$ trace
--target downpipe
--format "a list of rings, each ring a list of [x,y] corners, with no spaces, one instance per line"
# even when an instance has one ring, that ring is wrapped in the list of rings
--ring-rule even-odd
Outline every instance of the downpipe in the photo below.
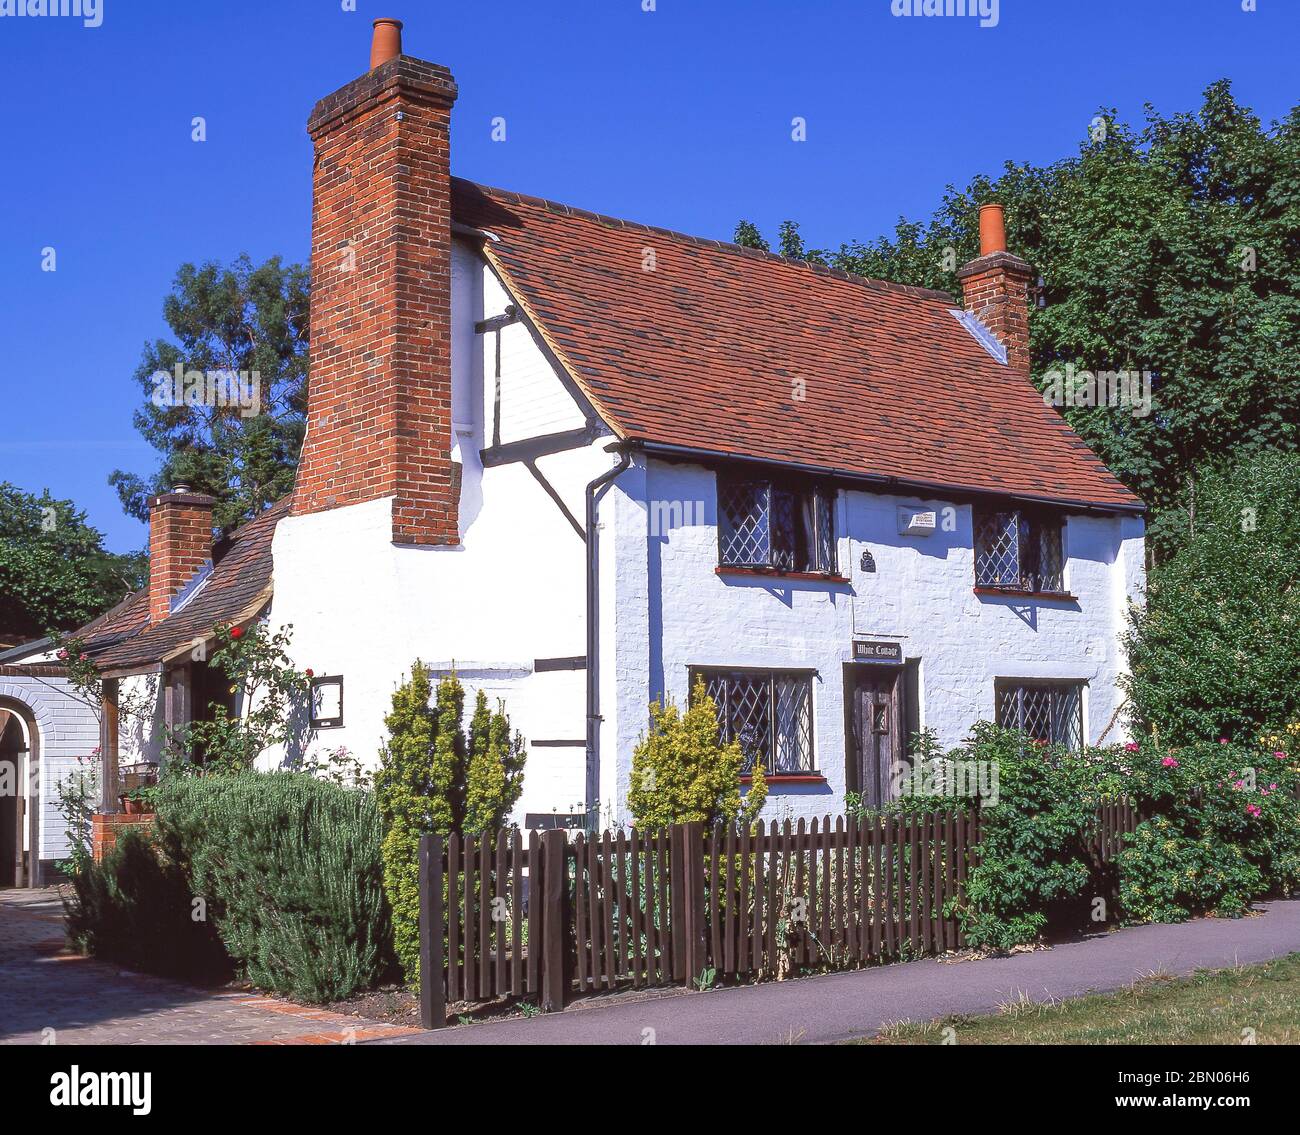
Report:
[[[585,494],[586,590],[586,723],[585,776],[586,826],[589,831],[596,832],[599,819],[600,730],[602,719],[600,707],[599,624],[599,547],[597,517],[599,499],[604,489],[631,466],[631,455],[616,444],[606,450],[618,453],[619,462],[587,483]]]

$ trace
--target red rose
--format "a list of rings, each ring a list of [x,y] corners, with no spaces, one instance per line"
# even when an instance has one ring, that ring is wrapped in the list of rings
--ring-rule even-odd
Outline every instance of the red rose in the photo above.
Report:
[[[230,636],[232,640],[240,638],[244,631],[238,627],[232,627],[230,631]]]
[[[307,677],[310,678],[314,677],[314,672],[312,668],[307,668],[304,672]]]

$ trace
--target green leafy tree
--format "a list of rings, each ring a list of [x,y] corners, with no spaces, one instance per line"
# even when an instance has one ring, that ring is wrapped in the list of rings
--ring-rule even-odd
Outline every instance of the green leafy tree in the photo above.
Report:
[[[1163,116],[1150,108],[1140,130],[1118,122],[1112,109],[1094,117],[1076,154],[1042,167],[1008,162],[997,177],[977,176],[962,190],[950,186],[940,207],[926,222],[900,220],[891,237],[847,243],[829,257],[834,268],[960,294],[957,269],[978,254],[978,205],[997,200],[1006,208],[1009,245],[1042,275],[1041,302],[1030,313],[1032,365],[1037,379],[1069,362],[1081,369],[1150,371],[1154,387],[1154,412],[1143,418],[1111,408],[1068,408],[1065,417],[1115,472],[1152,507],[1151,546],[1157,557],[1170,551],[1164,516],[1195,488],[1197,469],[1228,454],[1300,445],[1300,213],[1300,107],[1269,127],[1234,99],[1228,81],[1210,85],[1197,112]]]
[[[799,233],[799,225],[795,222],[788,219],[780,223],[778,234],[778,249],[781,255],[795,259],[804,259],[805,255],[803,240]]]
[[[410,679],[396,689],[385,723],[388,733],[374,781],[377,802],[385,825],[383,849],[385,887],[393,912],[395,948],[409,981],[418,982],[419,927],[418,850],[420,837],[427,834],[476,834],[502,827],[521,792],[525,754],[522,737],[512,734],[503,705],[491,713],[484,694],[479,691],[467,738],[463,724],[464,688],[454,673],[442,676],[435,691],[428,668],[418,660],[412,666]]]
[[[146,344],[134,377],[144,396],[133,422],[147,441],[163,456],[160,470],[151,478],[117,469],[110,477],[128,514],[146,520],[148,497],[181,481],[218,498],[214,522],[226,529],[251,518],[291,489],[304,431],[306,396],[308,321],[308,272],[302,265],[284,265],[277,256],[256,267],[246,254],[228,264],[181,265],[162,311],[175,340],[159,339]],[[185,372],[241,372],[257,376],[256,414],[239,405],[172,404],[158,396],[158,373],[173,376],[178,365]]]
[[[1131,671],[1125,683],[1137,725],[1174,745],[1225,737],[1237,741],[1255,740],[1264,730],[1300,722],[1300,454],[1272,453],[1245,458],[1235,466],[1201,472],[1194,497],[1190,489],[1168,519],[1168,531],[1178,550],[1149,573],[1145,607],[1133,609],[1126,641]]]
[[[77,629],[144,584],[146,560],[143,554],[117,555],[103,549],[101,534],[86,523],[86,516],[70,501],[53,498],[47,490],[36,496],[6,482],[0,484],[0,632],[32,639],[52,631]]]
[[[740,779],[745,757],[737,740],[724,745],[720,741],[716,704],[708,694],[703,680],[698,678],[685,714],[673,702],[650,704],[651,728],[634,750],[628,801],[637,829],[648,830],[679,823],[702,822],[707,825],[754,822],[767,796],[767,787],[761,763],[755,762],[750,790],[741,801]]]
[[[733,237],[733,243],[742,247],[757,249],[763,251],[769,251],[769,244],[754,224],[747,220],[742,220],[737,223]]]

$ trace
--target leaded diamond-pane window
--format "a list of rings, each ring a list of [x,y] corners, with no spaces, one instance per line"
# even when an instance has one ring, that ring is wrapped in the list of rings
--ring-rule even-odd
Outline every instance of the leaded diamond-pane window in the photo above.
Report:
[[[704,678],[707,693],[717,705],[720,737],[724,744],[737,739],[745,755],[744,773],[749,774],[760,761],[767,775],[808,773],[813,767],[811,674],[786,672],[706,669],[692,673],[692,687],[697,676]]]
[[[976,512],[975,525],[975,561],[977,586],[1044,593],[1060,592],[1064,589],[1063,568],[1062,528],[1059,519],[1021,510]]]
[[[771,562],[770,527],[770,485],[762,482],[738,481],[720,484],[719,509],[723,563],[744,566],[765,565]]]
[[[1072,750],[1082,749],[1083,742],[1082,682],[1063,682],[999,680],[996,691],[998,725],[1022,731],[1033,740],[1060,744]]]
[[[819,486],[758,479],[739,479],[720,473],[718,480],[720,561],[723,566],[768,568],[779,571],[831,573],[835,572],[835,543],[831,492]]]
[[[1018,587],[1020,582],[1019,544],[1018,537],[1018,514],[1014,512],[993,512],[977,516],[975,530],[975,556],[977,585],[993,587]]]

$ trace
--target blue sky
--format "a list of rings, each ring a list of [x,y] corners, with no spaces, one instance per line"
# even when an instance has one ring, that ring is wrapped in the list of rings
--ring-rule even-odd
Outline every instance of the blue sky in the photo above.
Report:
[[[781,218],[797,218],[810,246],[829,246],[890,231],[899,215],[928,216],[946,188],[1012,159],[1045,162],[1073,151],[1099,105],[1136,122],[1146,101],[1166,112],[1194,109],[1205,86],[1223,76],[1265,120],[1282,116],[1300,96],[1293,81],[1300,20],[1298,0],[1257,0],[1257,12],[1242,11],[1242,0],[1001,0],[996,28],[957,18],[894,17],[888,0],[657,0],[651,13],[635,0],[357,0],[242,0],[102,0],[101,27],[62,17],[0,18],[0,480],[74,499],[118,552],[143,547],[146,530],[123,514],[106,476],[117,467],[146,473],[156,462],[130,422],[141,393],[131,380],[144,341],[166,333],[160,305],[179,263],[249,255],[305,260],[309,243],[311,149],[303,127],[313,102],[366,69],[372,18],[402,18],[405,52],[450,66],[461,88],[452,133],[453,170],[461,176],[705,236],[729,238],[738,217],[753,219],[770,237]],[[207,119],[207,142],[191,141],[192,117]],[[790,141],[794,116],[807,120],[807,142]],[[492,117],[506,119],[506,142],[491,141]],[[45,247],[56,249],[57,272],[40,270]]]

